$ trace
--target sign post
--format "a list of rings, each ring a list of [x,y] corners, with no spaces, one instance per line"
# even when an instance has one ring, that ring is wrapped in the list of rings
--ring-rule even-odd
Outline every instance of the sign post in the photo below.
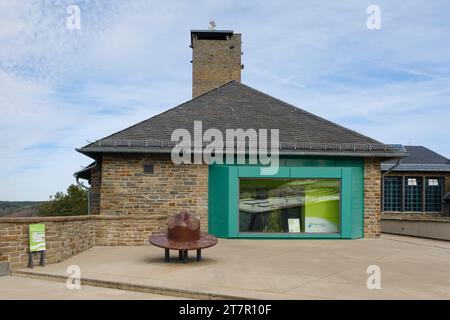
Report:
[[[33,268],[33,258],[34,252],[41,252],[40,261],[40,266],[45,266],[45,252],[46,248],[45,237],[45,224],[30,224],[29,227],[29,268]]]

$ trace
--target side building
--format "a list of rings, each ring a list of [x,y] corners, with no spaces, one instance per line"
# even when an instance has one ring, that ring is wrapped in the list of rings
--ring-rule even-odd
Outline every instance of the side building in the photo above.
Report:
[[[386,161],[381,164],[383,179],[382,205],[383,215],[388,215],[433,216],[437,217],[450,215],[448,203],[445,198],[450,191],[450,160],[443,156],[423,146],[405,146],[409,156],[401,160],[399,165],[393,161]]]

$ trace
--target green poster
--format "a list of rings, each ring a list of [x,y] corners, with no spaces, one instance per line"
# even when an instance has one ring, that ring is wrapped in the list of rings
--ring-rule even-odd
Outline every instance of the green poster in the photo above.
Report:
[[[339,182],[336,180],[322,180],[310,186],[306,189],[305,198],[305,232],[310,233],[339,233],[339,207],[340,203],[339,186]]]
[[[46,250],[45,241],[45,224],[30,224],[29,227],[29,236],[30,252],[33,252]]]

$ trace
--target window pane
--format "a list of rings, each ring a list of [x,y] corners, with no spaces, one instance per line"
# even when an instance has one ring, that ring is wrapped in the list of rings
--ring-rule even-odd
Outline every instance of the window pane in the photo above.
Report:
[[[244,232],[301,233],[339,233],[340,180],[336,179],[240,179],[239,210],[239,231]]]
[[[422,185],[422,178],[418,177],[407,177],[405,180],[405,211],[419,212],[422,211],[422,194],[423,190]]]
[[[383,197],[384,207],[384,211],[401,211],[402,191],[402,177],[384,177],[384,193]]]
[[[444,178],[426,178],[425,193],[425,211],[430,212],[442,212],[442,201]]]

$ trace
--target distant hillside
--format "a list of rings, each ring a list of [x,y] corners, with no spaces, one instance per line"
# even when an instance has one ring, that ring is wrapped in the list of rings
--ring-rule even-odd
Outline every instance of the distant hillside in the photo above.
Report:
[[[0,217],[23,217],[38,216],[38,206],[45,202],[41,201],[0,201]]]

